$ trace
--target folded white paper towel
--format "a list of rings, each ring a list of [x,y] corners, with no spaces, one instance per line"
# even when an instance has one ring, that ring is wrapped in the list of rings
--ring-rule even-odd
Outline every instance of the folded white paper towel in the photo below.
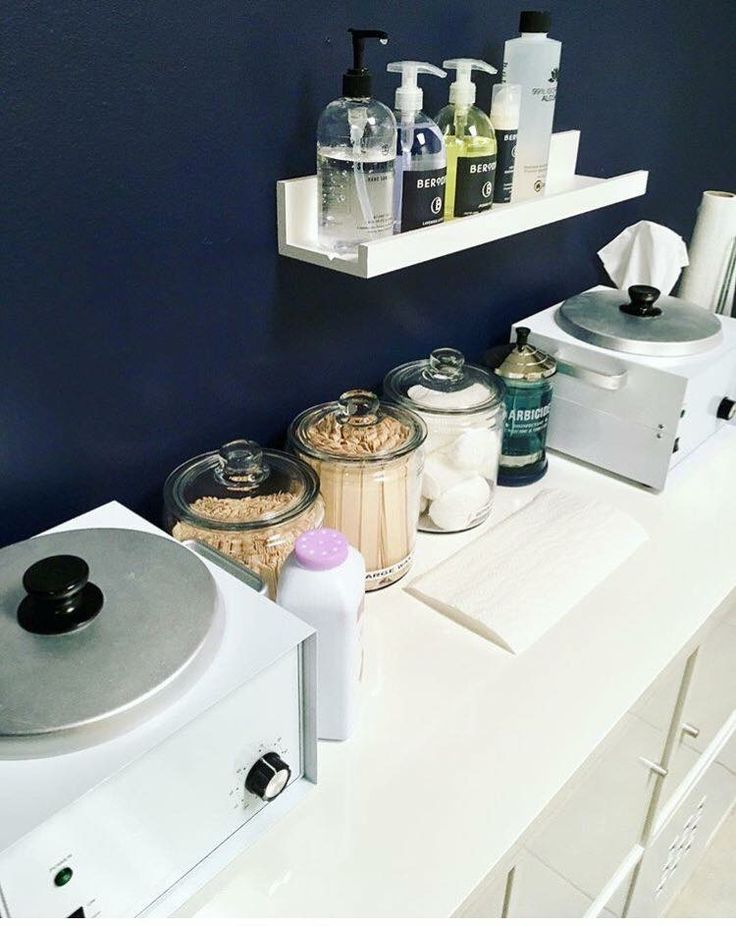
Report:
[[[643,527],[627,514],[605,503],[557,490],[544,490],[522,509],[489,529],[480,537],[408,586],[409,593],[472,630],[516,654],[520,653],[534,642],[628,558],[648,537]]]
[[[632,285],[644,284],[656,287],[664,294],[669,294],[675,285],[683,267],[688,265],[687,248],[682,238],[669,228],[649,221],[641,221],[628,227],[599,251],[598,255],[610,277],[619,289],[625,289]]]
[[[690,245],[691,264],[683,275],[678,295],[687,300],[719,313],[729,315],[733,313],[734,291],[736,284],[736,271],[734,267],[734,255],[736,251],[736,194],[722,191],[706,191],[703,195]]]

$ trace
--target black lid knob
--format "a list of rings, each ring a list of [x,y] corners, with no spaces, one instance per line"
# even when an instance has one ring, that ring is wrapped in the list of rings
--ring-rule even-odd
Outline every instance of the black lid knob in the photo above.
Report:
[[[662,293],[655,287],[641,284],[643,285],[633,285],[628,288],[630,303],[619,306],[623,313],[642,318],[656,317],[662,314],[662,309],[654,304]]]
[[[104,599],[101,590],[89,582],[89,567],[84,559],[71,555],[58,555],[39,560],[25,571],[22,581],[27,594],[19,606],[17,614],[20,625],[29,632],[47,635],[66,633],[87,623],[98,614],[102,607]]]

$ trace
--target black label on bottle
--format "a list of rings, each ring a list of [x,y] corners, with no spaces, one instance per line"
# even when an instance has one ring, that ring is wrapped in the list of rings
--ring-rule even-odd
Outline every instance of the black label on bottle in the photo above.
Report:
[[[474,157],[458,157],[457,166],[454,211],[454,217],[469,216],[491,208],[493,200],[494,179],[496,167],[496,155],[485,155]]]
[[[443,221],[445,196],[446,170],[445,167],[433,170],[403,171],[401,227],[402,232],[435,225]]]
[[[497,152],[497,163],[494,187],[494,203],[507,203],[511,201],[515,162],[517,138],[518,130],[496,130]]]

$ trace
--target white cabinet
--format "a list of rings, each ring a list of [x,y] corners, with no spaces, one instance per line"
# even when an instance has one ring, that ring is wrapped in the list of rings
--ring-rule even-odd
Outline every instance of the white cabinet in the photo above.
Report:
[[[581,783],[574,788],[569,798],[538,836],[533,837],[528,846],[531,851],[588,897],[595,899],[609,881],[627,854],[640,838],[657,777],[643,762],[642,757],[659,764],[665,740],[663,732],[630,714],[614,735],[613,742],[608,746]]]
[[[511,918],[556,916],[561,917],[581,917],[592,901],[560,875],[527,850],[522,850],[511,867],[490,878],[476,889],[454,916],[466,918],[497,918],[505,915]],[[506,899],[509,905],[505,910]]]
[[[680,890],[736,798],[736,608],[723,607],[709,635],[679,655],[636,704],[566,788],[550,817],[531,829],[515,862],[492,874],[458,911],[460,916],[561,917],[600,916],[654,916],[663,913]],[[600,684],[616,684],[613,678]]]
[[[630,917],[649,917],[661,915],[680,891],[702,856],[707,845],[736,798],[736,776],[717,762],[709,766],[674,812],[658,826],[654,840],[645,852],[628,912]]]
[[[736,710],[736,617],[729,611],[699,646],[689,681],[683,694],[683,702],[676,723],[673,753],[668,762],[669,772],[661,796],[662,804],[669,799],[701,754],[708,748]],[[665,691],[657,690],[634,710],[652,725],[666,730],[672,716],[668,706],[670,699]],[[731,737],[719,752],[718,761],[736,773],[736,737]]]
[[[554,870],[530,852],[524,852],[515,866],[507,916],[514,918],[559,917],[561,918],[581,917],[590,904],[591,899]]]

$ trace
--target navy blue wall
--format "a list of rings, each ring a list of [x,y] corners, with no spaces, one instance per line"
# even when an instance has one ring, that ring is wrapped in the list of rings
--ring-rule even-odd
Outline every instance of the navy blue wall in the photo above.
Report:
[[[381,71],[388,60],[478,56],[500,65],[502,42],[515,32],[522,0],[428,0],[418,3],[294,0],[255,3],[242,0],[4,0],[6,47],[4,162],[0,170],[5,233],[0,334],[0,544],[22,537],[113,497],[156,519],[164,477],[180,461],[238,435],[277,444],[292,415],[351,386],[378,384],[387,368],[445,343],[474,356],[505,336],[511,321],[595,283],[601,274],[594,252],[627,224],[646,216],[689,235],[702,189],[734,187],[733,64],[734,0],[558,0],[549,4],[563,51],[556,128],[582,128],[581,171],[600,176],[642,167],[652,170],[648,197],[371,281],[354,280],[276,256],[275,180],[313,172],[313,131],[320,108],[340,93],[340,74],[349,60],[346,27],[371,25],[391,32],[388,49],[370,48],[377,96],[391,102],[396,81]],[[446,85],[428,78],[425,94],[430,113],[445,103]],[[479,102],[487,107],[491,82],[480,85]]]

